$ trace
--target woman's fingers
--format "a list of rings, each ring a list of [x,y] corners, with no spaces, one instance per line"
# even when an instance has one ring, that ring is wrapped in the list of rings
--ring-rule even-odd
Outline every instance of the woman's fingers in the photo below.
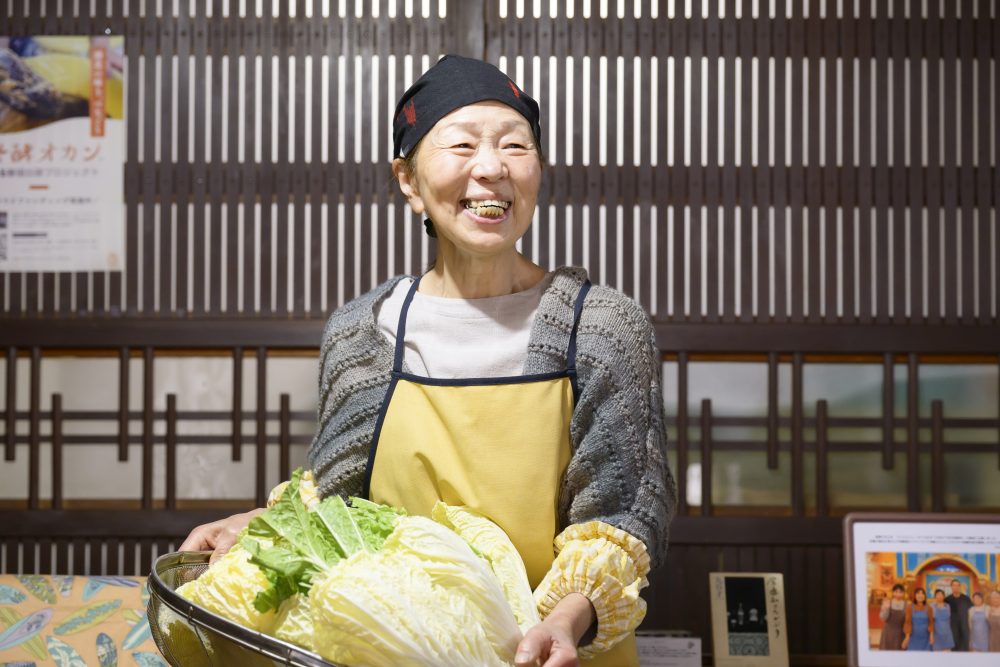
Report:
[[[180,547],[179,551],[193,551],[214,550],[210,562],[213,562],[229,551],[238,540],[240,534],[253,517],[264,511],[263,509],[256,509],[246,513],[237,514],[215,522],[201,525],[192,530]]]
[[[537,631],[539,626],[530,629],[518,646],[515,658],[515,663],[516,667],[537,667],[542,664],[542,660],[548,655],[548,642],[546,637],[542,633]]]
[[[208,524],[204,524],[194,528],[179,548],[179,551],[200,551],[214,548],[214,536],[218,522]]]
[[[577,667],[579,663],[576,648],[568,631],[561,625],[550,620],[539,624],[528,631],[518,646],[515,658],[515,667]]]

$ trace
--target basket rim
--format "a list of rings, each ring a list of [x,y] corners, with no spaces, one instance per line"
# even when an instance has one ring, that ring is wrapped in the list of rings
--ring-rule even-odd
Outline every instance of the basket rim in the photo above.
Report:
[[[334,663],[327,661],[317,654],[267,634],[247,628],[203,608],[181,597],[162,580],[161,573],[183,566],[208,565],[212,551],[193,552],[171,552],[158,557],[148,578],[148,585],[151,596],[190,623],[207,629],[250,650],[289,666],[302,667],[339,667]],[[147,615],[152,615],[153,605],[149,605]],[[155,623],[157,619],[149,618],[150,624]]]

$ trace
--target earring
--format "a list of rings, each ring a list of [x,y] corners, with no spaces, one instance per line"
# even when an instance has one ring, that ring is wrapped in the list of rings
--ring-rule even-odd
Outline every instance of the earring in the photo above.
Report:
[[[435,230],[433,221],[429,218],[424,220],[425,231],[428,236],[432,238],[437,238],[436,230]]]

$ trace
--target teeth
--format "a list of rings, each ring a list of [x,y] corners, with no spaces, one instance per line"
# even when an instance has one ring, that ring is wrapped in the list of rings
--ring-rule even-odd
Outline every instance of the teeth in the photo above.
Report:
[[[491,217],[496,218],[502,216],[509,207],[511,202],[496,200],[467,200],[465,204],[467,209],[473,211],[477,215],[481,217]]]

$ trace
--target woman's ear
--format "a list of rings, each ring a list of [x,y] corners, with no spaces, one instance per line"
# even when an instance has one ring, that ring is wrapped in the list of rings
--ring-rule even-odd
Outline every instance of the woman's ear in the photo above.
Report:
[[[407,200],[413,212],[419,215],[423,213],[425,208],[422,199],[419,194],[415,176],[408,167],[405,160],[401,158],[397,158],[393,160],[392,167],[393,172],[399,184],[399,187],[402,193]]]

